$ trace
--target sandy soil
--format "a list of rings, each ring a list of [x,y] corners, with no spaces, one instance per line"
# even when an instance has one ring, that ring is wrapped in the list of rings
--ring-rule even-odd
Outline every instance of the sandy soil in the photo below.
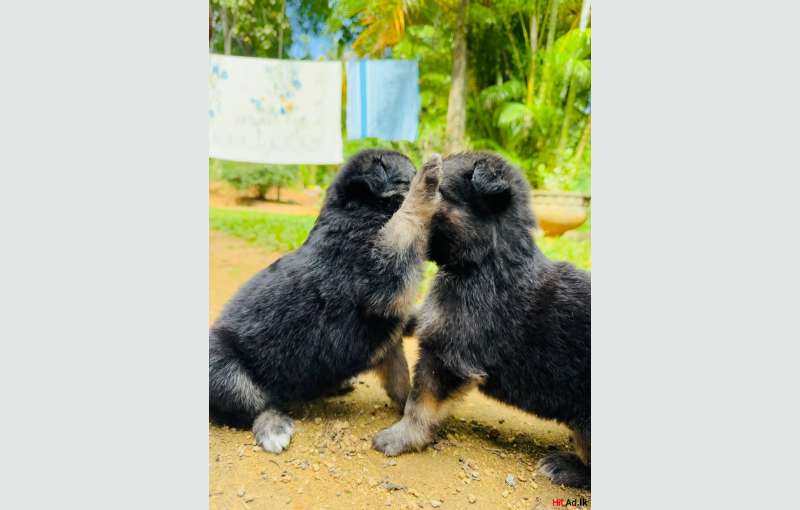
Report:
[[[553,498],[590,500],[590,493],[554,485],[534,471],[535,464],[549,448],[571,448],[568,431],[560,425],[538,419],[488,399],[476,391],[469,393],[443,426],[436,444],[422,453],[404,455],[391,459],[369,448],[372,436],[398,419],[374,374],[361,375],[354,391],[348,395],[297,406],[291,413],[297,428],[289,449],[281,455],[269,454],[256,447],[250,432],[209,425],[209,508],[214,509],[245,509],[286,508],[290,509],[453,508],[502,508],[543,510],[553,508]],[[210,234],[210,322],[214,319],[235,290],[255,272],[266,266],[279,256],[217,232]],[[416,361],[416,339],[407,338],[404,346],[410,363]]]

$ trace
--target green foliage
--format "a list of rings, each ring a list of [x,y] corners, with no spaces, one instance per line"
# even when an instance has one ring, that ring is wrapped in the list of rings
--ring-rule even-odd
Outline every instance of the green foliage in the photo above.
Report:
[[[229,34],[231,45],[231,54],[277,58],[281,46],[284,53],[292,43],[292,36],[290,24],[283,11],[283,0],[210,0],[210,10],[212,19],[213,35],[210,45],[214,53],[225,53],[225,36]]]
[[[468,72],[466,145],[471,149],[497,151],[521,169],[535,188],[588,192],[591,187],[591,30],[577,28],[583,0],[470,0],[467,16]],[[457,0],[286,0],[297,11],[302,29],[317,34],[327,33],[337,41],[337,59],[351,42],[358,55],[389,56],[400,59],[414,59],[419,62],[421,110],[418,141],[412,143],[371,140],[345,141],[345,159],[364,147],[387,146],[407,153],[418,166],[434,152],[444,153]],[[291,43],[293,37],[283,14],[284,0],[210,0],[215,30],[213,50],[222,52],[221,12],[227,8],[228,20],[237,19],[232,29],[234,53],[277,57],[279,27],[283,26],[284,51]],[[304,186],[330,184],[333,172],[330,167],[306,165],[297,169]]]
[[[537,64],[532,75],[525,76],[523,68],[516,68],[510,80],[485,87],[481,91],[477,101],[471,101],[472,132],[480,136],[473,144],[477,147],[501,151],[521,168],[536,188],[589,192],[590,156],[589,140],[591,75],[591,31],[574,29],[559,37],[550,48],[540,48],[535,57]],[[530,61],[530,48],[524,57],[521,61]],[[533,87],[527,90],[531,79]]]
[[[219,181],[223,180],[222,177],[222,169],[223,161],[212,158],[209,158],[209,182]]]
[[[259,166],[257,167],[237,165],[222,166],[220,175],[221,179],[226,181],[239,190],[257,190],[258,195],[265,198],[270,189],[277,189],[277,199],[280,200],[280,189],[297,183],[299,179],[297,167],[280,165]]]
[[[296,249],[305,241],[316,219],[314,216],[276,214],[242,210],[210,208],[210,229],[221,231],[231,235],[262,246],[271,251],[277,251],[284,252]]]

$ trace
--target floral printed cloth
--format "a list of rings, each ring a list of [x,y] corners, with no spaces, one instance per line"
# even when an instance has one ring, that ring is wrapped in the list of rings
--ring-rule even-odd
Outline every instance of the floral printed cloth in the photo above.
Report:
[[[341,118],[341,63],[265,59],[211,54],[209,80],[209,130],[210,156],[221,159],[272,164],[335,164],[343,161]]]

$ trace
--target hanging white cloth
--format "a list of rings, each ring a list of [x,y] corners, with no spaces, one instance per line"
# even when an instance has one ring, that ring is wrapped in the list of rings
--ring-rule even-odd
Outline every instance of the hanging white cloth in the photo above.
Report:
[[[259,163],[282,164],[334,164],[343,162],[341,118],[342,105],[341,62],[316,62],[254,58],[211,54],[210,59],[209,88],[209,128],[210,156],[216,158]]]

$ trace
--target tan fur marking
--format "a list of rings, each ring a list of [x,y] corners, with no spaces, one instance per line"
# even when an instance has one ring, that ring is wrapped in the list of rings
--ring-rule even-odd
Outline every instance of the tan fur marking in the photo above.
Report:
[[[442,162],[440,157],[428,163],[416,174],[411,183],[409,191],[401,207],[383,227],[380,236],[381,244],[392,251],[404,251],[411,248],[420,255],[427,239],[430,221],[438,206],[440,199],[438,192],[438,183],[441,179],[442,171]],[[431,187],[431,181],[436,184]]]
[[[429,434],[450,414],[453,407],[461,398],[478,384],[477,380],[468,383],[461,387],[446,400],[439,400],[428,390],[422,392],[419,399],[416,400],[409,410],[410,399],[406,406],[406,414],[411,416],[413,420],[421,427],[426,428]]]
[[[410,390],[410,380],[408,367],[401,339],[385,351],[383,358],[379,361],[375,367],[375,371],[380,380],[383,387],[398,410],[402,412]]]

